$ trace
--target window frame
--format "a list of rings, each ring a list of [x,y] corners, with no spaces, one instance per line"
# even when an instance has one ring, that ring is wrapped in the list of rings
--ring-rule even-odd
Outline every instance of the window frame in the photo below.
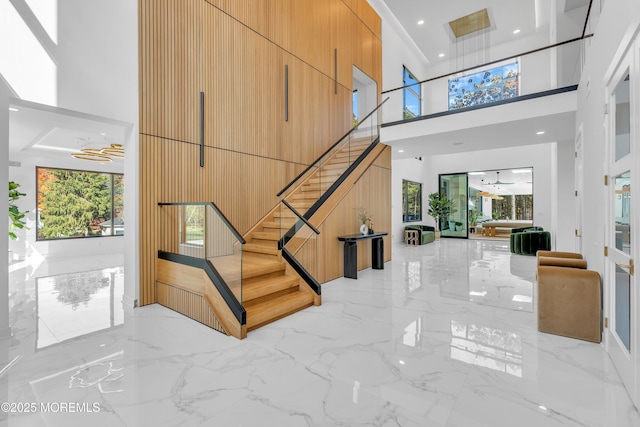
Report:
[[[121,180],[124,180],[124,173],[107,172],[101,171],[77,169],[56,167],[36,166],[35,171],[35,237],[37,242],[92,238],[109,237],[120,237],[124,236],[124,231],[120,234],[116,234],[114,221],[116,209],[115,196],[115,183],[116,177],[121,177]],[[40,237],[40,214],[38,201],[40,193],[39,170],[46,170],[96,174],[109,175],[110,191],[110,219],[112,223],[110,234],[89,235],[81,236],[60,237],[50,238]],[[124,199],[122,205],[122,212],[124,212]],[[124,187],[124,181],[121,185]]]
[[[423,199],[422,195],[423,189],[423,184],[421,183],[405,179],[402,179],[402,222],[404,223],[419,222],[423,220]],[[409,198],[408,191],[409,183],[419,185],[419,189],[418,193],[419,197],[417,204],[419,208],[419,214],[417,219],[407,219],[409,216],[408,207],[409,209]]]
[[[403,85],[402,93],[403,95],[403,104],[402,111],[403,119],[409,119],[412,117],[406,117],[407,105],[407,94],[409,94],[416,98],[418,102],[418,111],[415,117],[420,117],[422,114],[422,87],[419,81],[407,67],[403,65],[402,81]],[[407,82],[408,78],[412,79],[416,83]],[[418,91],[413,90],[416,85],[418,87]]]

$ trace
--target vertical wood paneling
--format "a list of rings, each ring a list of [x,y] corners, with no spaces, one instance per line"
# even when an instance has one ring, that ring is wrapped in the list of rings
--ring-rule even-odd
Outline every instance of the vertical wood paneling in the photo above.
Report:
[[[157,302],[160,304],[200,322],[226,335],[227,335],[223,327],[202,296],[195,294],[179,288],[159,282],[157,284]]]
[[[213,201],[241,234],[246,232],[277,204],[276,193],[350,128],[352,69],[354,64],[381,84],[381,47],[376,20],[365,0],[208,0],[139,0],[140,62],[140,248],[141,252],[140,305],[157,302],[155,263],[159,247],[176,248],[178,234],[161,223],[163,213],[157,202]],[[199,167],[199,91],[205,91],[205,165]],[[290,66],[289,121],[284,120],[284,65]],[[338,49],[338,95],[334,94],[334,49]]]
[[[361,224],[356,215],[356,208],[363,207],[371,214],[374,225],[374,230],[391,232],[391,204],[383,201],[391,199],[391,164],[390,147],[386,147],[383,153],[379,155],[375,162],[364,174],[335,208],[319,229],[323,238],[319,240],[319,261],[320,269],[318,279],[321,284],[343,276],[344,271],[343,267],[344,245],[336,237],[343,235],[356,234]],[[358,270],[371,267],[371,242],[366,240],[358,243]],[[384,262],[391,260],[391,235],[384,237]]]

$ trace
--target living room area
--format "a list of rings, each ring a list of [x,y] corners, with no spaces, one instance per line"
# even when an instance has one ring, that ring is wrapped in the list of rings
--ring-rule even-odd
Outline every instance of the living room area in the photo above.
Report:
[[[421,244],[429,243],[439,236],[475,239],[509,239],[512,230],[533,226],[534,199],[533,190],[533,167],[521,167],[517,168],[475,171],[452,174],[439,174],[438,179],[438,190],[429,194],[422,203],[423,197],[422,184],[404,179],[402,192],[403,220],[405,232],[405,241],[410,237],[418,238]],[[433,226],[417,225],[427,216],[434,220]],[[407,230],[416,230],[419,235],[406,234]]]

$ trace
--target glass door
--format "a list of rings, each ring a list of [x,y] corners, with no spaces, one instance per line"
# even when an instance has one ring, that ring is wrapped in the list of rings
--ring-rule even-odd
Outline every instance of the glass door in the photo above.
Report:
[[[455,237],[468,238],[468,178],[465,172],[460,174],[439,175],[439,186],[441,195],[445,195],[449,203],[449,209],[448,214],[440,218],[440,223],[441,236],[446,237]]]
[[[609,112],[607,116],[607,147],[608,153],[607,170],[606,205],[607,211],[606,242],[608,255],[605,262],[604,284],[608,302],[605,307],[605,315],[608,319],[608,326],[605,330],[605,340],[607,349],[634,403],[639,404],[638,384],[639,350],[638,342],[640,337],[638,329],[638,290],[634,267],[634,258],[638,250],[637,239],[631,239],[632,235],[637,235],[638,213],[633,204],[632,192],[636,185],[634,181],[638,175],[638,163],[634,159],[637,150],[638,130],[637,114],[632,114],[638,107],[637,71],[633,70],[630,51],[623,60],[607,85]]]

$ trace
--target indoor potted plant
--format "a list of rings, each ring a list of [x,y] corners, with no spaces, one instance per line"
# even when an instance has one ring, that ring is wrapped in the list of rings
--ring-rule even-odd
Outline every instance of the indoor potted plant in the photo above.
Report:
[[[472,210],[468,212],[469,231],[475,231],[477,224],[479,213],[477,210]]]
[[[21,212],[15,202],[20,198],[27,195],[18,191],[17,188],[21,186],[13,181],[9,181],[9,218],[10,222],[9,229],[9,237],[13,240],[17,239],[15,232],[16,229],[21,229],[25,228],[26,223],[24,219],[26,214],[28,211]]]
[[[429,194],[429,207],[427,212],[429,216],[433,217],[435,221],[435,233],[436,239],[440,239],[440,219],[449,215],[451,210],[451,201],[448,200],[445,195],[441,195],[437,192]]]

